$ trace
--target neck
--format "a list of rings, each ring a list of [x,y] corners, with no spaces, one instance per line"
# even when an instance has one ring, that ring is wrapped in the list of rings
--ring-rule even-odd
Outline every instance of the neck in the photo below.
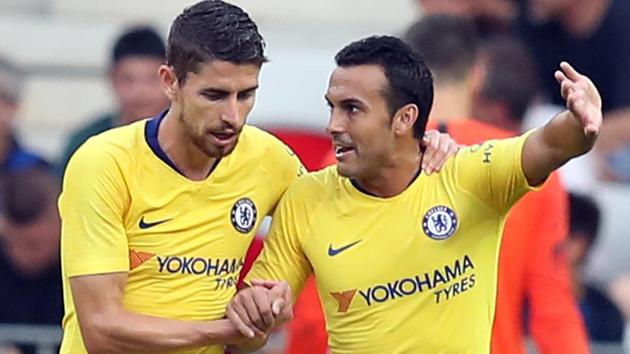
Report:
[[[374,175],[354,178],[354,181],[366,192],[377,197],[386,198],[395,196],[403,192],[413,181],[419,172],[422,158],[422,154],[419,149],[419,142],[414,139],[415,145],[411,145],[405,149],[396,149],[397,153],[391,156],[388,162]]]
[[[461,83],[435,83],[435,89],[434,102],[431,114],[432,119],[439,121],[445,122],[468,119],[471,109],[471,96],[467,80]]]
[[[179,119],[173,111],[169,111],[162,121],[158,134],[158,142],[160,146],[169,158],[177,167],[183,175],[192,180],[200,181],[206,179],[218,158],[209,157],[194,144],[187,135],[184,128]]]
[[[567,31],[577,36],[586,36],[592,33],[597,29],[604,17],[609,6],[610,6],[611,0],[581,0],[579,1],[575,1],[573,5],[565,11],[561,17],[560,21]]]

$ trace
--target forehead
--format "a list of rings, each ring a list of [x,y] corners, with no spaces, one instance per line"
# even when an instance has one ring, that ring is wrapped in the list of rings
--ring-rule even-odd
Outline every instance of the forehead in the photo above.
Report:
[[[259,74],[261,69],[260,65],[254,64],[237,64],[230,62],[219,60],[213,60],[211,61],[198,64],[196,72],[188,72],[186,79],[186,85],[190,84],[191,86],[200,87],[204,87],[219,89],[227,91],[238,91],[258,85]]]
[[[384,69],[378,65],[357,65],[359,66],[338,67],[332,72],[329,83],[327,94],[328,99],[333,101],[340,100],[352,97],[367,100],[377,98],[382,98],[382,94],[386,89],[388,85],[388,81],[385,75]]]

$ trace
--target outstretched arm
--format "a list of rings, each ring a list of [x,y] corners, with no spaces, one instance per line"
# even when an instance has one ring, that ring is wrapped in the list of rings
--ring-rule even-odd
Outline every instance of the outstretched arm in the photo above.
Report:
[[[564,62],[560,64],[561,70],[555,71],[555,77],[560,85],[561,93],[566,102],[567,109],[556,116],[545,126],[531,134],[525,144],[523,152],[523,170],[530,184],[537,185],[543,182],[549,175],[553,171],[571,159],[587,152],[593,147],[602,124],[602,102],[598,90],[589,78],[579,73],[568,63]]]

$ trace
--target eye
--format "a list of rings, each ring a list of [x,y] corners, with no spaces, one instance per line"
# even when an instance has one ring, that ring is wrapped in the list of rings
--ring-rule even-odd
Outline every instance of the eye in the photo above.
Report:
[[[225,98],[226,94],[218,92],[203,92],[202,95],[205,98],[210,101],[217,101],[221,100]]]
[[[254,96],[255,91],[253,90],[248,91],[242,92],[238,94],[238,99],[241,100],[246,100]]]
[[[350,104],[345,104],[343,107],[346,112],[351,115],[359,113],[360,111],[359,107],[357,105],[349,103]]]

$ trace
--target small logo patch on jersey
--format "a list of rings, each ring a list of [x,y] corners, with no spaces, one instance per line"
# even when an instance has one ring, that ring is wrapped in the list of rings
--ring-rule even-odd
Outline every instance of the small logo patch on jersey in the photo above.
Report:
[[[453,210],[448,207],[440,205],[432,208],[426,213],[423,219],[423,230],[426,235],[435,240],[443,240],[448,238],[453,235],[457,228],[458,224],[457,216]]]
[[[150,222],[146,222],[143,216],[139,222],[139,227],[142,229],[146,229],[154,227],[169,221],[172,219],[158,220],[160,221]]]
[[[329,244],[328,253],[328,255],[332,257],[354,246],[362,241],[363,240],[358,240],[342,247],[340,247],[335,249],[332,244]]]
[[[130,270],[132,270],[154,257],[156,255],[153,253],[145,252],[141,251],[137,251],[130,248],[129,252]]]
[[[234,205],[231,211],[231,221],[236,230],[242,233],[249,233],[253,228],[256,222],[257,216],[257,210],[255,205],[251,199],[247,198],[240,198]]]

